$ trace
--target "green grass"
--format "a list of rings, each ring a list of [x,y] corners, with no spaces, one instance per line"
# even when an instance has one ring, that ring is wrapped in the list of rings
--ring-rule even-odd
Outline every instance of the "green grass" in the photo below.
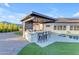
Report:
[[[54,43],[46,47],[42,48],[40,47],[34,43],[28,45],[23,48],[18,54],[19,55],[79,55],[79,43],[71,43],[61,42],[58,42]]]
[[[18,31],[19,32],[15,32],[16,35],[22,35],[22,32]]]

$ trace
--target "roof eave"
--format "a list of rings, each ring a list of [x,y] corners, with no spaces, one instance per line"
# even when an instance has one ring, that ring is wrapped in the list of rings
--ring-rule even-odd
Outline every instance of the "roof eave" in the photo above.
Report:
[[[41,17],[52,20],[56,20],[53,18],[42,14],[32,11],[31,13],[24,17],[21,21],[27,20],[25,19],[28,18],[30,16],[35,15]]]

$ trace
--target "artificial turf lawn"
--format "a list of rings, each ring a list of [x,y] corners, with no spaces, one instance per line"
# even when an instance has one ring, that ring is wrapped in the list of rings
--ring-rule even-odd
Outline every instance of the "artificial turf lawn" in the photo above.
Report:
[[[37,45],[34,43],[28,45],[23,48],[18,54],[19,55],[79,55],[79,43],[75,43],[61,42],[58,42],[54,43],[48,46],[42,48]]]

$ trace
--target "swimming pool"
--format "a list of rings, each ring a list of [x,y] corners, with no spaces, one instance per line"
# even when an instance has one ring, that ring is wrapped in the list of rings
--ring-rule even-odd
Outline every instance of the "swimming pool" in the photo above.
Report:
[[[61,34],[58,36],[64,37],[68,37],[66,38],[72,39],[79,40],[79,36],[75,35],[71,35]]]
[[[74,39],[79,40],[79,36],[75,36],[69,35],[70,40],[71,39]]]

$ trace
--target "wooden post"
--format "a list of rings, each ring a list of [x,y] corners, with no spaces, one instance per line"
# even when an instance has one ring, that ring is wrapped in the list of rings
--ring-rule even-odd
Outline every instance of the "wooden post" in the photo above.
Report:
[[[25,22],[23,22],[23,38],[25,38]]]

